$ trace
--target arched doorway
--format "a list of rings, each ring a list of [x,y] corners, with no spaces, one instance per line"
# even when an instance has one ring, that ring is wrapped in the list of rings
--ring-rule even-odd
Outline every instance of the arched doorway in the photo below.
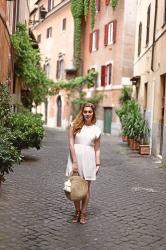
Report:
[[[57,127],[61,127],[61,117],[62,107],[62,103],[61,96],[58,96],[57,99]]]

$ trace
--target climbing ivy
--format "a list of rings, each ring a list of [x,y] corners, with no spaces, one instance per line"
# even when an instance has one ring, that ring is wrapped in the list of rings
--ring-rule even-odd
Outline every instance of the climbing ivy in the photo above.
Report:
[[[71,0],[71,10],[74,20],[74,58],[76,67],[79,68],[80,64],[81,48],[81,30],[82,18],[85,17],[85,20],[87,16],[89,11],[89,7],[90,5],[91,21],[91,28],[93,31],[95,22],[96,6],[96,1],[94,0]],[[118,0],[110,0],[110,3],[113,9],[116,7]]]
[[[78,69],[80,65],[81,47],[81,29],[82,19],[84,15],[85,17],[88,15],[89,7],[89,3],[91,7],[91,25],[92,29],[94,28],[95,12],[95,0],[90,0],[90,3],[89,0],[72,0],[71,3],[71,10],[74,20],[74,54],[75,64]]]
[[[71,3],[71,9],[74,20],[74,54],[75,64],[77,68],[79,68],[80,62],[80,56],[81,36],[81,23],[84,12],[84,4],[83,0],[72,0]]]
[[[95,17],[96,7],[96,1],[95,0],[91,0],[90,2],[91,14],[91,28],[93,31],[95,21]]]
[[[27,97],[29,101],[28,102],[28,108],[31,108],[33,102],[37,105],[38,105],[44,101],[48,93],[48,91],[51,85],[51,82],[47,77],[42,69],[40,65],[40,59],[41,61],[39,49],[37,49],[33,48],[33,45],[32,41],[29,36],[28,31],[25,25],[23,24],[18,24],[17,27],[16,31],[12,36],[11,40],[15,51],[15,68],[16,76],[20,79],[21,79],[29,93]]]
[[[87,17],[88,16],[89,6],[89,0],[84,0],[84,16]]]
[[[95,78],[97,74],[96,72],[92,71],[91,72],[84,76],[80,76],[72,79],[68,81],[60,80],[55,83],[53,83],[51,88],[49,92],[50,95],[54,95],[59,93],[58,92],[62,89],[64,89],[72,91],[77,91],[77,92],[86,85],[87,85],[88,88],[93,87],[95,83]]]
[[[119,0],[111,0],[110,2],[113,9],[114,11],[117,5],[118,1]]]

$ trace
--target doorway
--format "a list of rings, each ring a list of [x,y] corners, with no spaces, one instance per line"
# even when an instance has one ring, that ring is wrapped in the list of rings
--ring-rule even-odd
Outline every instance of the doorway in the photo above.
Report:
[[[166,75],[165,75],[161,77],[161,85],[162,83],[161,88],[161,117],[160,122],[161,120],[160,125],[160,155],[162,155],[163,145],[163,141],[164,125],[164,121],[165,111],[165,107],[166,91]]]
[[[112,108],[108,107],[104,108],[104,133],[109,133],[110,134],[111,133],[111,129],[112,117]]]
[[[58,96],[57,99],[57,127],[61,127],[61,119],[62,107],[62,103],[61,96]]]

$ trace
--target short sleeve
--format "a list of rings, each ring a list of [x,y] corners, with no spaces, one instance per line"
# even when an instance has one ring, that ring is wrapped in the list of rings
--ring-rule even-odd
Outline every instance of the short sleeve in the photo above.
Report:
[[[95,132],[95,136],[97,140],[100,136],[101,134],[101,129],[97,126],[96,125]]]

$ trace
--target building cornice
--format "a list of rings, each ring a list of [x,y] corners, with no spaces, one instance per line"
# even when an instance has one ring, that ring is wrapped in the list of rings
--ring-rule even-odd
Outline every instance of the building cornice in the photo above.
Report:
[[[34,25],[31,29],[34,29],[38,27],[39,26],[49,18],[56,13],[65,7],[70,4],[71,0],[66,1],[64,4],[64,2],[60,2],[60,3],[53,7],[51,11],[50,10],[44,19],[43,19],[38,23]]]

